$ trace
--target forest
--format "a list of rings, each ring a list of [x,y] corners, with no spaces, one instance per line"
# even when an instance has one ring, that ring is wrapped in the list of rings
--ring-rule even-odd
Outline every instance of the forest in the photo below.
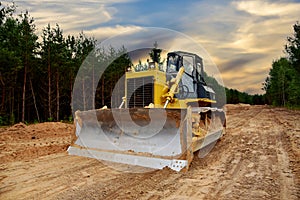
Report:
[[[76,77],[81,79],[86,83],[86,87],[92,85],[91,89],[97,89],[96,97],[90,100],[89,92],[81,94],[88,100],[83,102],[84,105],[75,104],[85,109],[91,108],[89,104],[93,103],[94,107],[100,107],[104,105],[110,104],[110,97],[116,81],[122,76],[131,62],[126,53],[125,48],[118,49],[110,48],[105,50],[100,48],[97,52],[93,52],[97,41],[92,37],[87,37],[82,31],[76,36],[70,35],[64,36],[62,30],[58,24],[53,27],[49,24],[44,27],[40,36],[36,34],[36,28],[34,19],[26,12],[16,15],[16,6],[13,4],[0,9],[0,101],[0,125],[13,124],[21,121],[26,122],[61,121],[61,120],[72,121],[72,93],[76,76],[79,69],[83,62],[91,52],[97,54],[98,62],[106,63],[110,63],[108,70],[106,70],[98,84],[92,77]],[[89,90],[89,88],[80,88],[82,91]],[[113,62],[111,60],[117,57]]]
[[[76,35],[64,35],[61,27],[57,23],[54,27],[49,24],[43,28],[41,35],[36,34],[36,28],[34,19],[27,11],[19,14],[16,13],[16,8],[14,4],[5,6],[0,4],[0,97],[0,125],[14,124],[21,121],[27,123],[34,123],[46,121],[72,121],[72,111],[78,109],[91,109],[101,107],[105,105],[111,106],[111,97],[117,81],[123,76],[126,70],[132,63],[124,47],[117,49],[112,48],[107,49],[99,48],[95,49],[97,42],[95,38],[86,36],[82,31]],[[288,43],[285,48],[286,56],[273,62],[269,75],[263,85],[264,95],[252,95],[233,89],[225,88],[228,103],[270,104],[278,106],[299,106],[300,92],[300,84],[299,77],[300,73],[299,60],[300,28],[298,22],[294,26],[295,34],[288,38]],[[77,76],[78,70],[87,63],[86,58],[92,53],[97,63],[108,64],[108,68],[102,72],[97,71],[94,65],[85,69],[90,72],[88,76]],[[219,85],[214,79],[209,79],[209,83],[213,85],[215,91],[224,90],[224,86]],[[74,86],[83,102],[74,102]],[[98,73],[103,73],[100,80],[96,78]],[[87,62],[96,62],[91,59]],[[122,102],[119,96],[117,101]]]
[[[275,106],[282,106],[294,108],[300,108],[300,46],[300,25],[297,21],[293,26],[294,32],[292,36],[287,37],[287,43],[284,49],[286,56],[274,61],[273,62],[268,76],[263,84],[263,89],[266,93],[265,94],[265,98],[267,103]]]
[[[265,93],[262,95],[254,94],[256,95],[250,95],[244,92],[241,92],[237,90],[225,88],[226,92],[227,103],[237,103],[260,104],[267,104],[275,106],[282,106],[290,108],[300,108],[300,42],[300,25],[297,21],[293,26],[294,31],[293,35],[287,37],[287,43],[283,50],[286,55],[277,60],[274,60],[268,75],[266,78],[264,83],[262,83],[262,89]]]

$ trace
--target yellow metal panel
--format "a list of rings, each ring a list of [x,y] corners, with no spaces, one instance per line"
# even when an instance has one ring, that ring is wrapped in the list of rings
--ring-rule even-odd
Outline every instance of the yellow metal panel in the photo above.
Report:
[[[214,100],[213,100],[206,98],[198,98],[196,99],[186,99],[184,100],[188,103],[197,102],[201,101],[200,102],[215,103],[217,102]]]
[[[155,77],[154,84],[154,103],[155,107],[162,107],[163,105],[163,99],[161,97],[163,94],[163,90],[166,85],[166,77],[165,73],[158,71],[158,72]]]
[[[153,76],[154,78],[153,83],[154,81],[154,85],[153,92],[154,96],[153,98],[154,102],[153,103],[156,108],[163,107],[166,99],[161,97],[165,94],[163,90],[166,85],[166,73],[155,69],[153,70],[149,70],[137,72],[127,72],[126,74],[125,89],[126,87],[127,88],[127,79],[136,78],[146,77]],[[167,108],[175,109],[176,108],[187,108],[187,105],[190,103],[204,102],[207,103],[216,103],[216,101],[209,99],[205,98],[189,99],[178,99],[174,98],[174,101],[169,103]],[[125,93],[126,97],[127,95],[127,89],[126,89]]]
[[[137,72],[127,72],[126,75],[125,88],[127,88],[127,79],[136,78],[146,77],[153,76],[154,78],[153,83],[154,81],[154,86],[153,91],[154,95],[153,99],[154,99],[153,105],[154,103],[155,107],[162,107],[163,103],[163,99],[161,97],[163,94],[163,89],[166,85],[166,73],[158,70],[153,69],[155,70],[149,70]],[[127,91],[126,89],[125,94],[127,97]]]

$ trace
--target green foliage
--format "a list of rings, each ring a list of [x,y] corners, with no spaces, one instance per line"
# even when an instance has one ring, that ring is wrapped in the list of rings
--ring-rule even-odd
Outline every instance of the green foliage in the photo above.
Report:
[[[66,114],[71,115],[71,107],[70,107],[72,88],[75,76],[82,60],[91,49],[91,47],[86,44],[94,42],[88,38],[84,37],[82,32],[78,37],[70,36],[64,38],[62,31],[58,25],[53,28],[49,25],[43,29],[42,38],[41,43],[38,43],[38,37],[35,33],[35,26],[33,18],[30,17],[27,11],[20,14],[15,14],[15,4],[5,6],[1,5],[0,16],[0,76],[1,100],[0,109],[1,123],[9,124],[13,124],[20,121],[34,122],[36,118],[40,118],[41,121],[58,119],[60,115]],[[50,96],[50,101],[51,108],[48,107],[48,96]],[[64,109],[59,110],[59,107],[64,107]],[[53,113],[50,117],[49,110]],[[48,90],[49,86],[51,90],[49,94]]]
[[[300,25],[298,21],[297,23],[293,25],[294,32],[293,36],[288,37],[287,39],[288,43],[285,47],[286,55],[287,53],[288,58],[292,65],[292,68],[296,71],[299,76],[300,72]]]
[[[207,84],[211,87],[212,87],[216,94],[217,107],[218,106],[222,106],[226,104],[226,103],[231,104],[235,104],[242,103],[254,105],[261,105],[265,104],[265,96],[256,94],[255,95],[251,95],[245,92],[241,92],[235,89],[230,89],[223,86],[219,84],[215,78],[208,76],[204,71],[204,79]]]
[[[101,107],[105,105],[109,107],[118,107],[122,101],[122,97],[125,96],[124,85],[124,77],[123,77],[128,67],[132,65],[132,63],[129,57],[125,48],[126,47],[123,47],[119,49],[111,49],[107,52],[105,54],[107,58],[109,64],[102,77],[106,80],[105,82],[105,86],[103,85],[100,86],[99,89],[104,86],[105,88],[104,94],[105,95],[100,98],[105,98],[105,104],[102,104],[98,106]],[[112,96],[112,94],[114,90],[118,91],[118,94]],[[117,82],[120,80],[119,85]]]
[[[288,91],[289,79],[291,78],[290,69],[290,65],[289,61],[285,58],[282,58],[278,60],[274,62],[273,61],[272,68],[269,73],[270,77],[270,83],[271,83],[269,88],[268,91],[271,96],[272,102],[270,102],[274,105],[285,105],[288,95]]]
[[[285,47],[285,51],[287,56],[274,61],[271,68],[268,76],[263,84],[263,88],[266,92],[266,99],[268,103],[277,106],[284,106],[291,107],[300,105],[300,82],[299,78],[300,74],[300,26],[298,22],[294,26],[294,35],[287,38],[288,43]]]
[[[3,117],[1,115],[0,118],[0,126],[3,126],[5,124],[4,121]]]
[[[139,60],[138,64],[134,66],[134,71],[139,72],[139,71],[143,71],[147,70],[147,67],[145,63],[144,65],[140,59]]]
[[[258,95],[260,94],[251,95],[247,93],[238,91],[239,90],[234,89],[230,89],[226,88],[226,93],[227,103],[232,104],[242,103],[254,105],[261,105],[265,104],[265,95]]]
[[[13,112],[10,116],[9,124],[15,124],[15,116]]]
[[[149,54],[149,55],[153,62],[155,62],[159,64],[163,63],[161,61],[161,55],[162,49],[157,48],[158,46],[157,40],[154,44],[154,47]]]
[[[214,77],[208,76],[204,71],[204,79],[208,86],[209,85],[213,89],[216,95],[217,107],[221,107],[225,105],[226,103],[226,94],[224,86],[220,85]]]
[[[14,124],[21,121],[33,123],[40,121],[59,121],[63,119],[70,122],[73,121],[72,111],[74,104],[79,104],[81,110],[90,109],[94,107],[98,108],[103,106],[114,107],[119,106],[124,95],[124,87],[122,78],[127,68],[132,65],[131,61],[125,48],[116,49],[112,47],[107,49],[101,48],[95,49],[96,45],[96,39],[87,36],[82,32],[77,36],[69,35],[65,37],[61,28],[58,24],[52,26],[49,24],[44,27],[40,36],[36,34],[35,20],[26,12],[17,15],[14,3],[3,7],[0,2],[1,7],[0,12],[0,86],[1,90],[0,95],[0,125]],[[245,101],[260,102],[260,96],[250,98],[237,92],[237,97],[234,96],[236,92],[226,89],[228,102],[238,102]],[[297,101],[299,93],[296,86],[299,82],[295,77],[297,76],[291,72],[291,77],[293,81],[289,84],[287,90],[290,104]],[[213,87],[217,94],[217,101],[225,104],[223,86],[219,85],[214,78],[208,77],[206,79],[207,83]],[[154,60],[161,64],[163,63],[160,56],[161,50],[157,48],[157,42],[149,55]],[[76,102],[72,102],[73,89],[79,90],[80,98],[85,103]],[[83,77],[76,77],[79,68],[86,71]],[[119,94],[112,99],[112,91],[117,90]],[[74,85],[75,78],[80,78],[79,85]],[[104,72],[102,68],[97,68],[97,66],[108,66]],[[291,47],[287,47],[287,51],[294,51]],[[98,75],[103,73],[101,79]],[[116,84],[119,80],[121,84]],[[117,104],[110,104],[114,102]]]

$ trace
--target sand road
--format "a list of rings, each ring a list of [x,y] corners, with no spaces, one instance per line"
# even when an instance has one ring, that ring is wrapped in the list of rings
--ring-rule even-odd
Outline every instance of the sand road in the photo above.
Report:
[[[168,169],[156,170],[145,173],[126,173],[113,169],[97,160],[67,155],[66,150],[70,143],[73,132],[73,125],[58,123],[45,123],[27,126],[20,124],[7,128],[0,128],[0,199],[135,199],[143,199],[147,200],[162,199],[248,199],[300,199],[300,111],[293,111],[281,108],[274,108],[266,106],[227,105],[227,129],[226,134],[223,138],[206,157],[201,159],[196,156],[188,172],[178,173]]]

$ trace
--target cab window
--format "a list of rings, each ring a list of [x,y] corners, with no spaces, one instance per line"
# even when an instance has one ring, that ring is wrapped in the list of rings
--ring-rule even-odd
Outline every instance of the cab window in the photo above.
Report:
[[[171,55],[168,59],[167,67],[168,65],[167,71],[168,73],[177,72],[178,68],[177,70],[178,60],[178,56],[176,55],[172,56]]]
[[[183,65],[186,73],[188,73],[190,75],[194,74],[193,73],[193,57],[188,56],[184,56],[183,59]]]

